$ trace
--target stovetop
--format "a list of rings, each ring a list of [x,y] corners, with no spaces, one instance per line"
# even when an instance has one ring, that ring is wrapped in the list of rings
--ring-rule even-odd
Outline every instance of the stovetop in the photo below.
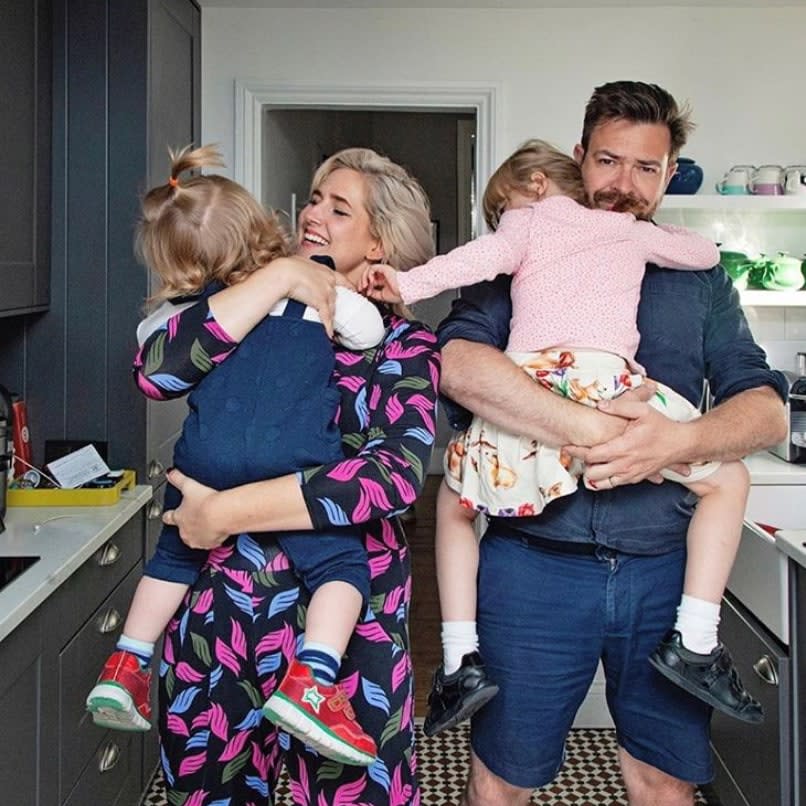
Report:
[[[37,556],[14,556],[12,557],[0,557],[0,590],[1,590],[29,568],[41,559]]]

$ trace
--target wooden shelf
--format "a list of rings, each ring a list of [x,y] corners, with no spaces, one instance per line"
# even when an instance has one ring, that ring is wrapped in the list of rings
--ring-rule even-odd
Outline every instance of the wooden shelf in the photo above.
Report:
[[[666,194],[658,211],[671,210],[690,209],[719,211],[752,212],[763,212],[806,211],[806,194],[774,196],[745,195],[695,194],[688,195],[678,194]]]

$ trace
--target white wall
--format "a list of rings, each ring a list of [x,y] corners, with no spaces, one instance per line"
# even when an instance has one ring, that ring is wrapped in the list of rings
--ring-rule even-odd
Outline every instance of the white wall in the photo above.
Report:
[[[202,18],[202,140],[222,143],[228,165],[233,166],[234,80],[244,78],[283,82],[411,84],[463,82],[498,85],[502,107],[497,121],[495,162],[502,160],[521,140],[537,135],[569,150],[579,140],[584,104],[596,84],[624,78],[656,82],[691,103],[698,126],[683,154],[696,158],[705,170],[705,193],[732,163],[806,164],[806,109],[804,99],[806,7],[766,8],[701,8],[691,7],[567,9],[261,9],[204,7]],[[796,350],[806,349],[806,308],[748,311],[757,338],[767,346],[775,363],[790,369]],[[806,251],[806,231],[800,245],[784,246],[773,235],[767,247]]]
[[[501,159],[527,136],[541,136],[569,149],[578,141],[584,104],[595,84],[626,77],[657,82],[692,104],[699,126],[685,152],[704,165],[709,185],[732,163],[806,163],[806,116],[804,101],[806,7],[790,8],[438,9],[232,9],[205,7],[202,18],[202,128],[205,141],[222,142],[230,166],[232,155],[235,78],[346,83],[444,82],[461,81],[500,84],[503,104],[496,159]]]

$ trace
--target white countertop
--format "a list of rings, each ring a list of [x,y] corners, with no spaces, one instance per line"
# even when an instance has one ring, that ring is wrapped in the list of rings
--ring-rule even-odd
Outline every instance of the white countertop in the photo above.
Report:
[[[751,455],[743,460],[750,473],[752,485],[806,485],[806,464],[799,464],[789,463],[766,451]]]
[[[794,529],[790,530],[779,530],[775,535],[776,547],[785,554],[801,566],[806,568],[806,529]]]
[[[90,507],[8,507],[5,520],[6,529],[0,536],[0,556],[39,556],[40,560],[0,591],[0,641],[4,638],[41,604],[60,585],[66,580],[111,536],[130,520],[152,497],[152,488],[148,485],[139,485],[121,493],[120,499],[115,505]]]

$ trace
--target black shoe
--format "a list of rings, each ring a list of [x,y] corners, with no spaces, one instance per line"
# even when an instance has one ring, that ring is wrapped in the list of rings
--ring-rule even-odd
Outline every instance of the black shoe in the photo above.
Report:
[[[650,664],[667,678],[696,697],[715,708],[733,717],[749,723],[761,723],[764,718],[763,708],[744,687],[728,650],[721,643],[708,655],[690,651],[683,646],[680,632],[672,629],[649,657]]]
[[[449,675],[445,675],[443,665],[439,667],[434,674],[432,686],[428,699],[428,712],[424,722],[423,731],[426,736],[431,737],[444,730],[451,728],[470,717],[498,693],[499,689],[487,676],[481,656],[475,651],[463,656],[460,668]]]

